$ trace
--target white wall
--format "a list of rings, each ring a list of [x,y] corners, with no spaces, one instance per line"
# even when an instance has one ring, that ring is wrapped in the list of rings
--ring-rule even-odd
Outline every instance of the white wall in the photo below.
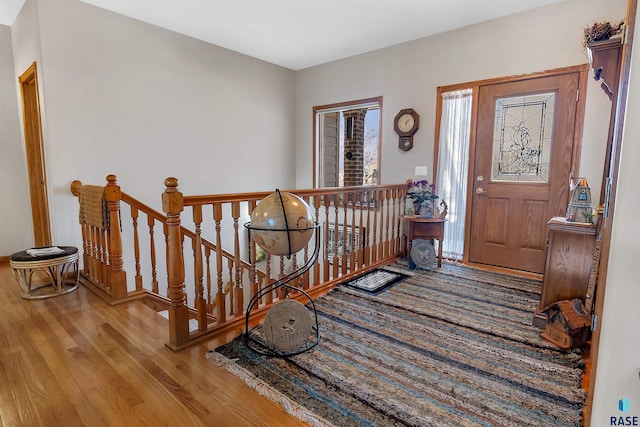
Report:
[[[497,77],[523,74],[586,63],[588,58],[582,43],[583,28],[595,21],[608,20],[615,22],[625,17],[627,0],[568,0],[550,6],[406,43],[296,72],[297,155],[297,186],[304,188],[312,186],[312,106],[383,95],[383,114],[381,176],[382,183],[398,183],[412,177],[416,165],[427,165],[432,172],[436,98],[436,87]],[[587,177],[596,196],[599,192],[608,127],[610,103],[596,82],[589,78],[581,175]],[[413,107],[420,115],[420,128],[414,138],[414,148],[406,153],[398,149],[398,138],[393,129],[392,121],[399,109]]]
[[[640,157],[640,123],[637,119],[640,115],[640,36],[638,30],[640,22],[640,14],[637,15],[632,56],[630,81],[619,176],[606,284],[606,294],[604,306],[592,419],[592,426],[597,427],[610,425],[611,417],[628,416],[640,417],[640,335],[638,331],[640,324],[640,285],[637,266],[640,259],[640,227],[638,223],[638,215],[640,211],[640,199],[638,193],[638,183],[640,183],[640,169],[637,164]],[[631,410],[626,413],[618,412],[618,400],[625,397],[630,400]]]
[[[24,70],[33,60],[38,60],[43,116],[43,131],[54,242],[78,244],[77,201],[69,194],[69,185],[75,178],[90,184],[103,184],[108,173],[116,174],[124,191],[160,210],[164,178],[175,175],[180,181],[180,190],[189,195],[293,188],[295,184],[294,105],[294,71],[258,60],[74,0],[27,0],[14,32],[14,54],[16,70]],[[30,19],[34,10],[39,32],[22,30]],[[32,46],[34,33],[39,37],[41,55]],[[22,227],[32,227],[23,221]]]
[[[22,141],[19,121],[18,96],[16,90],[16,79],[14,71],[11,38],[11,28],[0,24],[0,195],[3,201],[0,211],[0,224],[21,224],[21,227],[7,226],[0,227],[0,256],[5,255],[21,250],[33,242],[33,230],[31,224],[31,211],[24,145]]]

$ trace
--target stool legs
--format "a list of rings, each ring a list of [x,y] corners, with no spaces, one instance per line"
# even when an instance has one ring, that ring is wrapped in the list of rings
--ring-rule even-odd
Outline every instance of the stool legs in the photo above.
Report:
[[[43,266],[39,266],[32,268],[27,267],[13,268],[15,277],[22,290],[22,298],[27,299],[42,299],[65,294],[73,291],[77,289],[79,278],[79,271],[78,260],[76,259],[69,262],[53,265]],[[51,283],[45,283],[34,287],[32,283],[33,275],[37,271],[41,271],[47,274]],[[49,286],[53,288],[51,292],[38,294],[34,294],[35,291]],[[64,277],[71,272],[73,267],[73,271],[72,281]]]

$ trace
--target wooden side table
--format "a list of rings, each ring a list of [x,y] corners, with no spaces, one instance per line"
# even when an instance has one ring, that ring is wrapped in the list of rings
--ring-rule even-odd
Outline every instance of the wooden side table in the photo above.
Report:
[[[439,241],[438,250],[438,267],[441,267],[442,261],[442,251],[444,232],[444,224],[446,220],[441,218],[436,218],[424,217],[413,215],[402,215],[403,223],[403,230],[406,241],[405,242],[403,256],[410,256],[413,239],[420,238],[433,241],[435,239]]]

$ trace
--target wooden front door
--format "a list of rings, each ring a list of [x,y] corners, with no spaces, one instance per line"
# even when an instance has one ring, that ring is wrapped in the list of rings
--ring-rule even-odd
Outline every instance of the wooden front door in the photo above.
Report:
[[[567,207],[574,146],[574,133],[578,106],[577,97],[581,73],[570,73],[488,85],[479,87],[475,151],[472,170],[470,234],[469,257],[470,262],[538,273],[543,273],[546,251],[546,223],[553,216],[564,215]]]
[[[28,172],[34,236],[34,246],[51,246],[51,237],[47,193],[43,143],[42,138],[41,124],[36,67],[35,61],[19,78],[21,90],[23,119]]]

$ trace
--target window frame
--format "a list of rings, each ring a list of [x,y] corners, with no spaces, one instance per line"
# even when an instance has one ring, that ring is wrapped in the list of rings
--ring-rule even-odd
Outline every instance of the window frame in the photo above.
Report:
[[[378,163],[377,184],[381,183],[382,145],[382,118],[383,96],[374,97],[361,99],[317,106],[313,106],[312,110],[313,114],[313,124],[312,128],[313,136],[312,140],[313,148],[312,146],[313,157],[312,161],[313,165],[312,171],[313,175],[313,188],[319,188],[319,184],[321,180],[319,175],[322,170],[320,163],[322,159],[322,153],[319,140],[320,126],[319,114],[347,110],[351,109],[354,107],[377,104],[378,108],[378,142],[377,146],[378,156]]]

